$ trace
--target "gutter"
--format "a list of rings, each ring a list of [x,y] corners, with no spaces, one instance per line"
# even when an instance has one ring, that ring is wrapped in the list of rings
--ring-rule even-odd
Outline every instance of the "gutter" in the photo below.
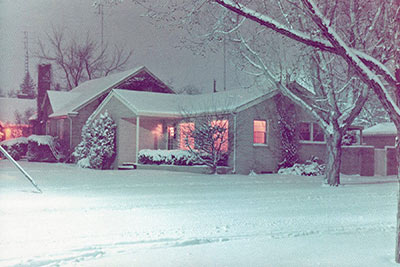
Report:
[[[234,124],[234,145],[233,164],[233,168],[232,173],[236,174],[236,168],[237,162],[236,164],[237,154],[237,113],[231,113],[233,114]]]

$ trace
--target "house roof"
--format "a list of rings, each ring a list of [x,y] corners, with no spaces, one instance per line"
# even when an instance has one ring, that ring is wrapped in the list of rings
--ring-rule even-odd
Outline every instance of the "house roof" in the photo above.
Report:
[[[113,89],[109,96],[105,100],[102,105],[105,105],[112,97],[116,97],[135,113],[141,116],[172,117],[192,116],[210,113],[228,113],[237,111],[248,104],[258,100],[269,98],[276,94],[278,90],[244,89],[223,91],[223,92],[194,95],[159,94],[150,92],[132,91]],[[97,110],[101,110],[101,105]]]
[[[131,69],[126,71],[113,74],[100,78],[87,81],[79,85],[79,86],[68,92],[59,92],[49,91],[48,95],[53,112],[49,117],[56,117],[68,115],[68,113],[79,111],[80,108],[86,105],[95,99],[109,91],[133,76],[144,70],[145,71],[158,81],[163,83],[144,66],[141,66],[134,69]]]
[[[364,130],[363,131],[363,136],[396,136],[397,132],[395,125],[391,122],[384,122],[386,123],[381,123],[371,127]]]
[[[34,111],[35,113],[37,108],[36,103],[36,99],[30,99],[10,98],[6,98],[0,97],[0,121],[3,123],[15,123],[16,121],[16,115],[15,117],[16,112],[19,112],[23,116],[25,112],[30,109]]]

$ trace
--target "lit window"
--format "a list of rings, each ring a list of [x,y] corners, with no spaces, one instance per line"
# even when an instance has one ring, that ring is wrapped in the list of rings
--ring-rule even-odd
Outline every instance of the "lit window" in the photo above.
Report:
[[[168,138],[167,145],[168,150],[170,150],[174,148],[175,131],[175,127],[173,126],[168,126],[167,130],[168,134]]]
[[[180,139],[179,146],[180,144],[180,149],[185,150],[189,150],[188,145],[193,149],[194,147],[194,138],[192,137],[192,133],[194,129],[195,126],[193,122],[188,122],[190,123],[181,123],[179,129],[180,127]]]
[[[211,126],[213,127],[217,126],[220,127],[220,130],[215,133],[214,140],[215,140],[214,147],[218,148],[220,145],[221,144],[221,149],[219,149],[223,152],[227,152],[228,150],[228,130],[229,126],[228,124],[228,120],[215,120],[211,122]]]
[[[267,130],[267,124],[265,120],[254,120],[253,129],[254,143],[257,144],[266,144]]]
[[[10,128],[5,128],[4,132],[5,134],[5,140],[11,139],[12,137],[12,129]]]
[[[169,126],[168,129],[168,135],[170,138],[174,138],[175,136],[175,130],[174,126]]]
[[[162,124],[157,124],[156,126],[152,131],[153,135],[156,136],[161,136],[163,133],[163,129]]]

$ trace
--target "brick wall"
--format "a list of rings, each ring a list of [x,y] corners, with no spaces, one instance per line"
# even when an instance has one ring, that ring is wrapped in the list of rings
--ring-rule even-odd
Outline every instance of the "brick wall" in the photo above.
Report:
[[[373,146],[376,148],[382,149],[386,147],[384,146],[394,146],[395,144],[395,136],[363,136],[363,143],[369,146]]]
[[[247,174],[252,170],[258,173],[271,172],[276,172],[280,157],[280,142],[279,133],[277,127],[276,107],[274,99],[269,99],[263,102],[242,111],[237,114],[236,150],[236,172],[242,174]],[[258,144],[254,144],[253,133],[253,121],[256,120],[265,120],[268,122],[267,137],[268,142],[264,145]]]

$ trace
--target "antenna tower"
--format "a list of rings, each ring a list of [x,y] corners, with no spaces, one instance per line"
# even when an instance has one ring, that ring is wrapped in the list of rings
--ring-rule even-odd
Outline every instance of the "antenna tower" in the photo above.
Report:
[[[28,73],[29,71],[29,57],[28,40],[28,32],[26,31],[24,31],[24,41],[25,57],[25,73]]]
[[[103,42],[104,36],[103,38],[104,32],[104,6],[101,2],[98,6],[98,14],[100,15],[101,31],[101,49],[103,52]]]

